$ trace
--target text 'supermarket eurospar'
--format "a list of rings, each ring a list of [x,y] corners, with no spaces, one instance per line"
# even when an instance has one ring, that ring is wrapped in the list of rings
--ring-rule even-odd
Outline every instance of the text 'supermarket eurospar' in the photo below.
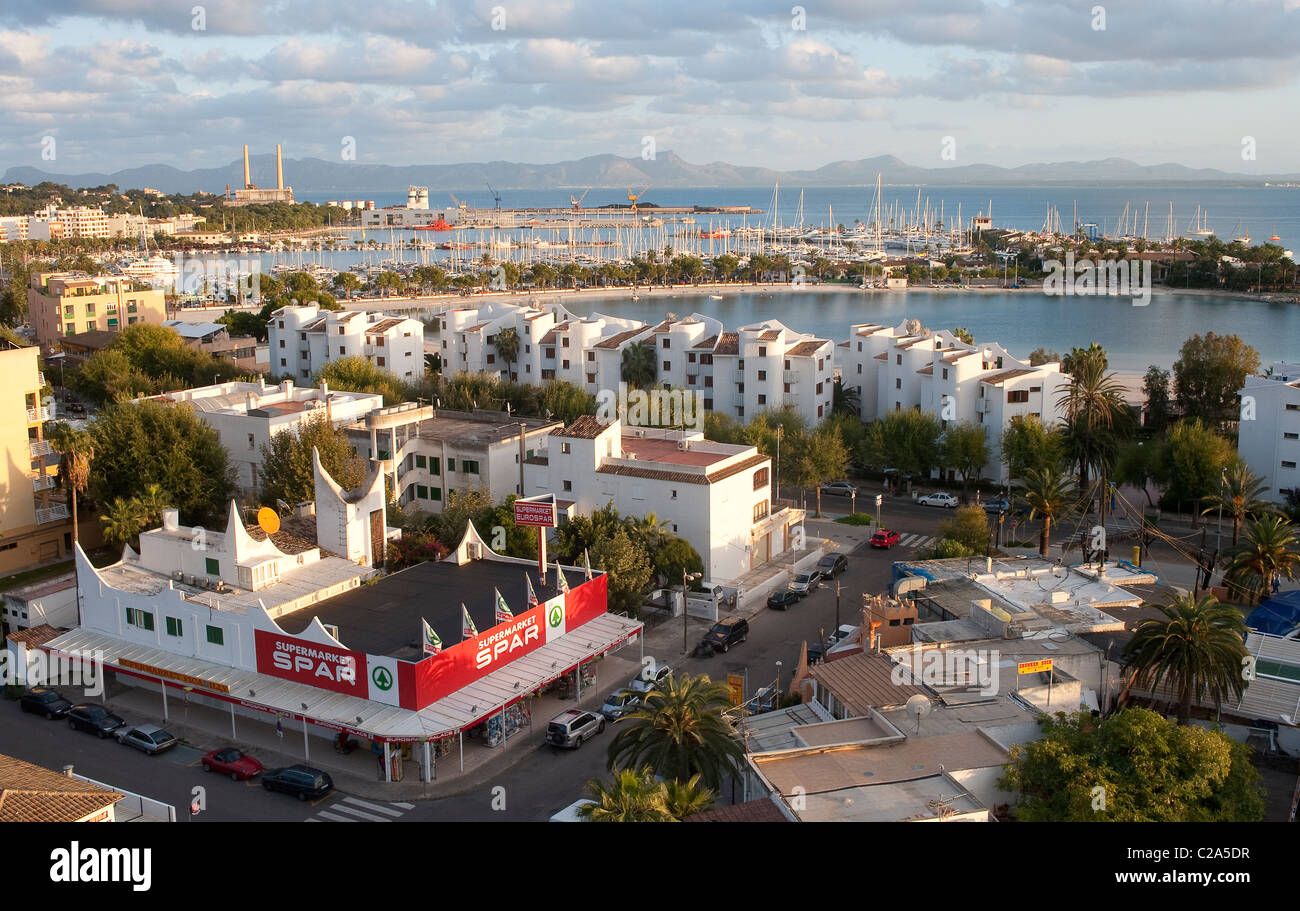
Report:
[[[341,492],[317,465],[317,544],[244,526],[233,503],[224,532],[207,531],[196,549],[194,530],[180,527],[173,510],[165,513],[163,526],[140,535],[140,554],[127,550],[122,561],[98,570],[78,551],[82,613],[81,627],[27,645],[72,656],[102,651],[105,667],[121,682],[158,691],[173,707],[181,701],[228,709],[233,733],[238,715],[262,720],[291,719],[314,734],[348,733],[384,746],[386,776],[393,770],[387,759],[393,744],[414,744],[423,776],[431,775],[430,744],[454,738],[569,674],[581,684],[580,667],[639,636],[643,624],[608,612],[605,575],[552,564],[543,578],[536,562],[495,554],[469,525],[459,546],[442,561],[423,563],[369,582],[383,540],[373,536],[383,523],[383,477],[376,471],[357,491]],[[508,619],[496,612],[497,591],[515,615]],[[426,623],[442,647],[428,655]]]

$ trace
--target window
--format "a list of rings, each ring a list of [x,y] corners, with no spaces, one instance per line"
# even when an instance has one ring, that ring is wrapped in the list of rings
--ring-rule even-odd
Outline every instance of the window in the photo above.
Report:
[[[87,321],[87,331],[93,331],[97,330],[97,321],[93,320]]]
[[[1042,386],[1031,386],[1028,391],[1032,393],[1038,393],[1042,391]]]
[[[381,367],[385,367],[385,357],[379,356],[377,359],[377,366]]]
[[[555,358],[555,347],[549,347],[545,349],[545,357],[549,359]]]
[[[758,405],[764,405],[767,403],[766,394],[758,394]]]
[[[587,373],[586,376],[588,384],[596,384],[596,374],[592,373]]]
[[[737,391],[743,394],[745,390],[744,388],[744,384],[745,383],[741,382],[737,384],[738,388]]]
[[[571,445],[568,443],[561,443],[561,454],[569,454],[571,451]]]
[[[417,468],[427,468],[427,457],[424,455],[415,455],[414,463]]]
[[[340,356],[344,356],[346,354],[346,350],[344,346],[339,346],[339,354]]]
[[[306,341],[306,333],[304,332],[300,332],[300,340],[302,341]],[[279,328],[283,328],[283,323],[281,323]]]
[[[1007,392],[1007,399],[1008,403],[1027,403],[1029,395],[1028,390],[1012,390]]]
[[[344,327],[340,325],[337,329],[337,334],[342,335],[344,334]]]
[[[688,354],[688,363],[696,363],[696,355],[693,351]]]
[[[713,376],[709,375],[704,377],[704,384],[706,388],[711,388],[713,385]]]
[[[744,370],[744,358],[739,358],[738,361],[738,369],[742,371]]]
[[[562,369],[568,370],[570,366],[570,361],[566,359],[562,361]]]
[[[766,346],[759,346],[758,351],[758,357],[767,357],[767,351]]]
[[[529,344],[524,345],[525,353],[531,353],[531,345]]]
[[[563,480],[562,485],[564,491],[572,491],[572,485],[571,480]]]
[[[251,433],[247,435],[248,449],[252,451],[255,447],[255,435]]]
[[[861,365],[860,363],[856,365],[857,369],[856,371],[859,376],[862,372],[862,363]]]
[[[895,388],[897,389],[901,389],[901,378],[896,378],[895,383]]]
[[[757,523],[768,517],[769,513],[769,504],[767,500],[763,500],[756,504],[753,509],[753,522]]]
[[[462,471],[468,473],[475,474],[479,474],[479,462],[472,460],[462,460]]]
[[[704,401],[704,406],[705,410],[711,411],[713,408],[713,400],[710,398],[706,398]]]
[[[766,381],[766,371],[760,370],[757,377],[759,381]]]
[[[94,303],[85,303],[85,312],[87,316],[95,315],[96,312]]]
[[[285,342],[282,338],[278,342],[278,347],[282,349],[285,348]]]
[[[221,646],[224,645],[224,631],[219,627],[209,625],[206,628],[206,638],[208,643]]]
[[[700,358],[700,363],[704,365],[713,365],[713,354],[702,354]]]
[[[897,354],[896,357],[896,363],[897,365],[901,365],[901,354]]]
[[[562,347],[567,348],[570,346],[570,339],[566,336],[561,339]]]
[[[1287,469],[1294,469],[1297,467],[1297,463],[1294,461],[1283,460],[1281,463],[1281,467]]]
[[[449,472],[453,472],[456,470],[455,465],[455,458],[447,458],[447,469]]]
[[[130,608],[126,608],[126,620],[127,624],[148,631],[154,631],[154,618],[151,612]]]
[[[687,386],[693,386],[697,384],[697,375],[691,374],[687,376]]]
[[[1283,439],[1293,440],[1300,439],[1300,434],[1292,432],[1283,432]]]
[[[947,368],[942,368],[942,379],[947,381],[949,372]]]
[[[219,560],[216,558],[206,558],[205,565],[205,570],[208,575],[220,575],[220,569]]]
[[[425,485],[416,485],[416,497],[420,499],[428,499],[428,487]]]
[[[753,478],[753,490],[759,490],[769,485],[769,468],[764,468],[755,472]]]
[[[665,350],[670,348],[670,338],[666,337],[662,339],[662,346]]]
[[[495,364],[495,354],[489,353],[486,358],[486,364]]]
[[[783,383],[783,391],[786,395],[790,393],[790,383]]]
[[[862,350],[862,342],[858,340],[857,345],[857,351],[860,353]]]
[[[784,359],[784,367],[783,369],[787,371],[791,369],[791,361],[788,359]]]
[[[175,637],[179,637],[183,635],[182,621],[178,618],[166,617],[165,620],[167,635]]]
[[[430,501],[441,501],[441,489],[438,487],[430,487]]]
[[[589,362],[594,362],[595,358],[595,354],[594,351],[587,351],[586,354],[586,360]]]
[[[1285,410],[1290,411],[1300,411],[1300,404],[1294,403],[1286,403]]]

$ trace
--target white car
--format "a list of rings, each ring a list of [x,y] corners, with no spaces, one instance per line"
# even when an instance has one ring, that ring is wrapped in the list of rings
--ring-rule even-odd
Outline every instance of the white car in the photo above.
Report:
[[[928,506],[934,506],[946,508],[955,508],[959,503],[958,498],[946,492],[935,492],[918,498],[918,504]]]
[[[626,689],[639,693],[647,693],[674,673],[672,669],[668,664],[657,664],[652,657],[648,656],[649,660],[644,663],[641,674],[628,683]]]

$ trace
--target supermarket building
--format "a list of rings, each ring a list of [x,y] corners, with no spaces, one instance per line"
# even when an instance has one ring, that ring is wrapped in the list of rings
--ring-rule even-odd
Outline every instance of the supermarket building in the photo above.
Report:
[[[237,741],[240,718],[281,725],[287,738],[299,730],[310,761],[309,735],[330,738],[345,733],[382,745],[385,780],[393,780],[399,750],[418,762],[422,780],[433,780],[433,754],[463,751],[464,732],[483,723],[504,722],[510,709],[570,674],[581,694],[583,668],[615,648],[639,639],[642,623],[607,613],[606,576],[566,567],[567,592],[560,586],[555,564],[540,578],[536,562],[493,553],[470,524],[458,546],[443,561],[423,563],[361,585],[379,574],[375,567],[388,531],[383,524],[384,476],[374,461],[368,479],[352,491],[341,491],[316,461],[316,543],[243,525],[233,502],[224,532],[181,527],[169,509],[162,527],[141,534],[139,554],[126,547],[122,561],[98,570],[77,550],[82,625],[37,644],[46,652],[71,658],[101,651],[105,668],[120,682],[159,693],[164,720],[181,701],[229,711],[232,737]],[[427,621],[445,644],[439,654],[423,655],[421,619]],[[508,622],[496,623],[495,590],[499,590],[515,614]],[[480,633],[461,638],[462,602]],[[540,603],[529,610],[526,592],[530,582]]]

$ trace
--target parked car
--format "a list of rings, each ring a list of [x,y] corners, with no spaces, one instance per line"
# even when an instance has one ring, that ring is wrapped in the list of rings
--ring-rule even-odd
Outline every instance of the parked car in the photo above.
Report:
[[[767,606],[772,609],[785,610],[797,603],[803,596],[802,594],[788,589],[774,591],[767,600]]]
[[[847,559],[843,554],[827,554],[820,559],[817,565],[817,569],[821,574],[823,578],[833,578],[837,575],[847,570],[848,566]]]
[[[984,502],[983,507],[986,513],[992,515],[996,515],[1009,512],[1011,508],[1011,502],[1005,497],[1000,496]]]
[[[609,695],[600,710],[603,717],[610,721],[616,720],[641,704],[643,698],[641,693],[629,690],[625,690]]]
[[[131,727],[123,726],[114,733],[119,743],[131,746],[151,755],[167,751],[178,744],[178,739],[163,729],[155,725],[147,724]]]
[[[802,572],[794,574],[792,581],[788,584],[788,589],[801,595],[806,595],[815,589],[821,580],[821,572],[815,569],[809,572]]]
[[[948,508],[955,508],[959,503],[958,498],[947,492],[935,492],[918,498],[917,503],[921,505]]]
[[[325,772],[315,768],[303,765],[295,765],[276,769],[263,775],[261,781],[263,788],[269,791],[276,791],[294,795],[301,801],[323,797],[333,789],[332,778]]]
[[[746,641],[749,629],[748,621],[741,617],[728,617],[715,624],[700,642],[701,648],[708,646],[716,652],[727,652],[731,646]]]
[[[35,686],[28,689],[20,698],[20,706],[23,712],[44,714],[46,718],[51,720],[65,716],[72,707],[72,703],[54,691],[45,687]]]
[[[851,497],[855,495],[856,491],[856,485],[846,480],[841,480],[821,485],[820,492],[824,495],[830,494]]]
[[[644,667],[641,675],[629,682],[627,688],[640,693],[648,692],[672,674],[674,670],[667,664],[658,665],[653,662],[653,658]]]
[[[872,548],[889,549],[899,544],[900,540],[900,534],[896,531],[885,529],[881,529],[873,534],[869,543]]]
[[[104,739],[111,733],[122,727],[125,723],[124,719],[100,706],[85,703],[73,705],[67,713],[68,724],[70,728],[96,734],[100,739]]]
[[[603,731],[606,723],[604,718],[588,711],[576,710],[567,710],[554,718],[548,725],[545,736],[546,742],[561,748],[579,749],[584,741]]]
[[[230,775],[232,780],[238,781],[251,779],[264,771],[262,764],[254,758],[233,747],[211,750],[203,758],[201,763],[204,771]]]
[[[828,636],[828,648],[846,639],[856,631],[857,627],[850,625],[842,624]]]

